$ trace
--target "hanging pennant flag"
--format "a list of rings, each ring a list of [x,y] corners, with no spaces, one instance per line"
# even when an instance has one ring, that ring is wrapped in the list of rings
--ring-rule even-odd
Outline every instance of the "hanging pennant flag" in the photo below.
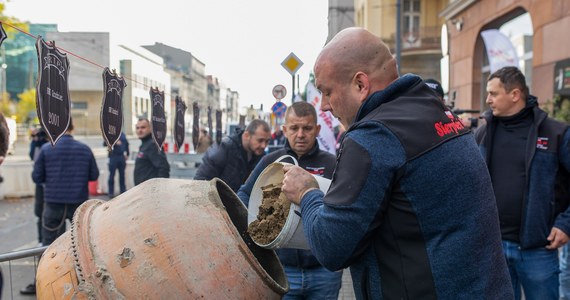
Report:
[[[492,73],[506,66],[512,66],[519,67],[519,60],[515,49],[512,43],[508,37],[496,29],[491,29],[480,32],[484,42],[489,61],[490,71]]]
[[[208,134],[210,138],[210,140],[213,140],[213,125],[212,114],[212,110],[210,106],[208,106],[207,111],[207,119],[209,132]]]
[[[174,134],[176,145],[179,152],[183,144],[185,136],[185,113],[187,108],[183,100],[178,96],[176,96],[175,101],[176,110],[174,128]]]
[[[1,21],[0,24],[0,46],[1,46],[3,42],[7,37],[7,35],[3,27],[3,23]]]
[[[215,138],[216,142],[218,145],[221,143],[222,135],[222,111],[220,110],[216,110],[216,134]]]
[[[70,116],[71,104],[68,87],[69,61],[66,55],[57,49],[53,40],[49,46],[40,36],[38,36],[36,46],[38,57],[38,79],[36,89],[36,105],[38,118],[53,146],[67,130],[70,123],[71,115]]]
[[[200,110],[198,104],[199,103],[194,102],[193,105],[193,118],[192,137],[192,142],[194,147],[194,151],[197,147],[199,138],[199,116]]]
[[[161,150],[166,137],[166,130],[167,130],[165,113],[164,106],[164,91],[160,92],[158,88],[153,89],[151,86],[150,91],[150,96],[152,104],[151,120],[152,128],[152,135],[155,142]]]
[[[336,154],[336,138],[334,134],[334,127],[338,126],[339,122],[329,111],[325,112],[321,110],[321,95],[312,82],[309,81],[306,89],[307,101],[315,107],[317,114],[317,122],[321,127],[320,133],[317,137],[318,142],[320,148],[333,154]]]
[[[116,74],[115,70],[112,72],[106,67],[103,72],[102,77],[103,77],[104,93],[100,116],[100,120],[101,128],[104,139],[110,150],[111,150],[119,138],[121,133],[123,121],[123,111],[122,98],[124,89],[127,85],[124,79]]]

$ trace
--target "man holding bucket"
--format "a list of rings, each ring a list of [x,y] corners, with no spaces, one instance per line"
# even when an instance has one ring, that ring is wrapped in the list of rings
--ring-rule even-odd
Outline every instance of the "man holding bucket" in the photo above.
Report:
[[[253,186],[261,173],[267,166],[285,155],[290,155],[296,159],[300,167],[312,174],[331,179],[335,164],[335,156],[319,148],[316,138],[321,128],[317,123],[317,116],[314,107],[306,102],[296,102],[287,109],[285,116],[285,123],[283,127],[283,132],[287,138],[286,142],[283,148],[275,151],[263,157],[252,172],[245,184],[241,186],[237,194],[244,204],[248,206]],[[324,268],[313,255],[310,250],[290,249],[278,249],[277,253],[283,266],[288,279],[290,288],[284,299],[337,299],[341,284],[342,272],[332,272]]]
[[[333,113],[347,130],[339,151],[337,163],[329,191],[324,195],[311,174],[296,166],[285,166],[283,191],[289,200],[299,205],[305,235],[312,251],[321,263],[331,271],[350,267],[356,298],[362,299],[513,299],[513,292],[502,248],[497,209],[489,175],[471,132],[438,98],[435,92],[418,76],[409,74],[399,77],[395,59],[381,39],[362,28],[348,28],[338,33],[321,51],[314,67],[317,87],[322,93],[322,109]]]

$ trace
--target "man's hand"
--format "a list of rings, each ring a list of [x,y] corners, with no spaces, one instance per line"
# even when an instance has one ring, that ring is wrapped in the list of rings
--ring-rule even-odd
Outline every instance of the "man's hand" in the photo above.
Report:
[[[552,250],[557,249],[565,245],[569,240],[570,239],[568,235],[567,235],[561,230],[555,227],[553,227],[550,234],[547,238],[547,239],[550,243],[550,245],[546,246],[546,248]]]
[[[282,191],[285,195],[288,200],[300,206],[301,199],[304,194],[310,190],[319,189],[319,186],[315,178],[310,173],[303,169],[297,166],[289,165],[285,165],[283,168],[285,174],[283,182]]]

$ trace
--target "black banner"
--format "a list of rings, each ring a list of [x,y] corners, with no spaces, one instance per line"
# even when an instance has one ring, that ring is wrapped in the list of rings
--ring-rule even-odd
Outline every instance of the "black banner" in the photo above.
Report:
[[[210,138],[210,140],[213,140],[213,125],[212,114],[212,110],[210,106],[208,106],[207,109],[207,120],[209,133],[208,134]]]
[[[184,142],[185,134],[185,113],[187,108],[183,100],[178,96],[176,96],[175,100],[176,112],[175,117],[174,134],[176,145],[179,152]]]
[[[38,79],[36,89],[36,103],[38,118],[53,146],[58,140],[67,131],[70,121],[71,104],[68,87],[69,61],[66,55],[58,50],[53,42],[49,45],[45,43],[41,36],[38,36],[36,46],[38,57]]]
[[[165,140],[167,127],[166,122],[165,112],[164,103],[165,105],[164,96],[164,91],[159,91],[158,88],[153,89],[151,86],[150,92],[150,96],[152,104],[151,120],[152,130],[152,135],[155,142],[160,149],[161,149]]]
[[[215,138],[216,142],[218,145],[221,143],[222,135],[222,111],[220,110],[216,110],[216,134]]]
[[[7,35],[3,27],[3,23],[1,21],[0,24],[0,46],[1,46],[3,42],[7,37]]]
[[[119,138],[121,133],[123,121],[123,111],[122,98],[124,89],[127,85],[124,79],[118,76],[115,71],[111,72],[109,68],[105,68],[102,75],[104,88],[104,93],[100,116],[101,131],[110,151],[111,150]]]
[[[193,104],[193,118],[192,137],[192,141],[194,148],[194,152],[196,149],[198,144],[199,136],[199,116],[200,110],[198,105],[195,101]]]

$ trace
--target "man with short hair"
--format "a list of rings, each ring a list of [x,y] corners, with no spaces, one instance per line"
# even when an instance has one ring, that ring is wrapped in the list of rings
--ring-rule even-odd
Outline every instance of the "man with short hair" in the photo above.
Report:
[[[169,178],[170,172],[170,166],[163,151],[154,141],[152,137],[152,133],[149,120],[145,118],[140,118],[136,124],[136,131],[137,137],[142,141],[135,161],[134,176],[134,184],[137,185],[149,179],[156,178]]]
[[[49,245],[65,232],[65,219],[71,220],[76,209],[88,199],[88,183],[98,179],[99,171],[92,150],[85,144],[74,139],[72,135],[74,123],[70,122],[68,129],[55,145],[46,142],[42,147],[37,159],[34,164],[32,178],[35,183],[44,185],[44,202],[42,236],[42,244],[45,246]]]
[[[314,107],[306,102],[294,102],[287,110],[285,114],[285,123],[282,127],[286,140],[283,147],[263,157],[251,174],[245,184],[241,186],[237,194],[244,204],[248,206],[251,193],[256,180],[266,167],[284,155],[289,155],[295,158],[300,166],[312,174],[331,179],[335,164],[335,156],[327,151],[320,150],[316,139],[320,131],[320,127],[317,123],[317,115]],[[283,299],[337,299],[341,285],[342,271],[332,272],[323,267],[309,250],[289,249],[277,249],[277,253],[284,268],[289,282],[289,290]]]
[[[323,48],[316,61],[314,68],[317,88],[322,92],[321,110],[333,113],[346,129],[331,184],[326,194],[321,191],[315,178],[301,167],[284,165],[285,173],[282,190],[288,199],[299,206],[304,233],[313,254],[329,271],[350,267],[356,299],[513,299],[513,293],[502,249],[497,210],[489,175],[471,132],[460,121],[436,96],[420,77],[410,74],[399,76],[396,61],[386,44],[378,37],[363,28],[349,28],[341,31]]]
[[[498,209],[504,254],[508,263],[515,299],[521,299],[521,286],[526,299],[559,299],[559,280],[558,249],[568,243],[570,231],[570,216],[568,186],[568,175],[570,171],[570,131],[568,125],[548,118],[547,113],[540,109],[536,97],[530,95],[524,76],[517,67],[504,67],[490,75],[487,82],[487,97],[486,102],[491,108],[484,115],[486,122],[476,132],[476,138],[486,162],[492,181]],[[561,190],[556,185],[561,183],[565,185]]]
[[[232,135],[223,139],[220,145],[210,147],[204,155],[202,164],[200,165],[194,178],[197,180],[210,180],[216,177],[222,179],[235,193],[239,189],[264,154],[270,138],[271,137],[269,125],[263,120],[255,119],[249,123],[244,132],[239,129]]]

